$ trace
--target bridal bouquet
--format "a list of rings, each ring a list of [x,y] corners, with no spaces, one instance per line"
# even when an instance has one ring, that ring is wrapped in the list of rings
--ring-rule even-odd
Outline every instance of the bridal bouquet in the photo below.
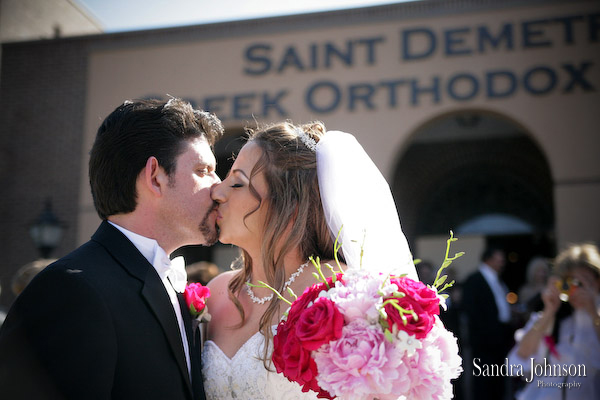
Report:
[[[446,276],[441,276],[442,270],[461,254],[449,259],[448,252],[451,241],[457,240],[450,236],[444,262],[438,272],[435,283],[431,287],[404,276],[384,275],[365,268],[342,271],[338,260],[336,269],[326,264],[332,272],[331,277],[325,277],[318,259],[313,261],[320,282],[305,290],[291,305],[286,317],[280,322],[275,336],[272,360],[277,372],[302,386],[304,392],[311,390],[317,392],[319,398],[366,399],[448,399],[452,397],[451,380],[457,378],[462,371],[456,338],[444,326],[439,317],[440,306],[445,307],[445,295],[439,294],[454,283],[445,283]]]

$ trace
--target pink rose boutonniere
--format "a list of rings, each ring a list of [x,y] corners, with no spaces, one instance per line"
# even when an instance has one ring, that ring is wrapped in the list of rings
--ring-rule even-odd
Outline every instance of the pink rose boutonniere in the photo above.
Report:
[[[191,283],[186,286],[184,293],[184,297],[190,313],[198,323],[205,321],[210,321],[210,315],[207,310],[206,304],[206,300],[210,295],[210,289],[199,283]]]

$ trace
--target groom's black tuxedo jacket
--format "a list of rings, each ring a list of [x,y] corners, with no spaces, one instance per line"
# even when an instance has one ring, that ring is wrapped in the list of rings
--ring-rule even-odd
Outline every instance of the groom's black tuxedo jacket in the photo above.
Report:
[[[192,364],[193,386],[190,381],[177,320],[167,293],[155,269],[121,232],[104,221],[90,241],[40,272],[13,304],[0,333],[0,399],[146,399],[192,400],[204,399],[199,352],[194,346],[198,342],[190,340],[190,353]],[[184,306],[183,314],[189,338],[192,338],[190,317]]]

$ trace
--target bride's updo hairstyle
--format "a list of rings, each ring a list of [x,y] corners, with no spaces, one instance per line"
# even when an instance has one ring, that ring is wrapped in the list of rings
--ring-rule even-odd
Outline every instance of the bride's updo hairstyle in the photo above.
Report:
[[[315,145],[325,133],[325,127],[320,121],[296,126],[289,122],[284,122],[248,131],[249,136],[248,141],[257,144],[262,151],[262,155],[251,171],[249,189],[259,202],[255,210],[249,213],[246,217],[258,210],[264,201],[267,206],[261,252],[267,283],[283,294],[286,277],[284,266],[284,256],[298,246],[302,259],[307,261],[310,256],[319,257],[323,260],[333,260],[334,241],[325,220],[319,190],[317,175]],[[251,277],[252,260],[244,250],[238,262],[241,270],[229,283],[230,297],[241,314],[242,324],[245,318],[244,312],[236,296]],[[274,297],[260,321],[260,330],[265,337],[267,345],[273,337],[271,327],[275,316],[279,317],[280,298]],[[260,172],[264,173],[269,193],[266,198],[261,198],[252,185],[252,180]],[[265,346],[265,364],[269,347]]]

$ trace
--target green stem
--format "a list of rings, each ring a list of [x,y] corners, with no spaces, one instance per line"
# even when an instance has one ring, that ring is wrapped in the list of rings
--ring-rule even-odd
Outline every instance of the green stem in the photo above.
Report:
[[[407,314],[411,315],[412,316],[414,321],[418,321],[418,315],[413,311],[415,310],[407,310],[400,306],[399,307],[398,300],[396,299],[389,299],[384,302],[383,301],[382,307],[385,307],[385,305],[390,304],[399,312],[404,325],[407,325],[408,322],[405,316]]]
[[[339,250],[341,249],[342,245],[339,241],[339,237],[340,237],[343,226],[342,224],[337,234],[336,239],[334,243],[334,258],[337,266],[341,273],[343,273],[343,271],[341,267],[341,264],[338,257]]]
[[[464,255],[464,252],[455,253],[454,257],[449,257],[449,254],[451,243],[459,239],[453,237],[453,232],[451,229],[450,233],[450,237],[447,241],[447,245],[444,260],[441,266],[438,270],[433,285],[433,286],[440,294],[444,290],[452,286],[454,282],[447,284],[441,289],[438,288],[444,283],[445,279],[441,280],[442,276],[442,271],[451,265],[452,262],[458,258]]]
[[[326,285],[328,289],[330,289],[330,285],[328,284],[327,280],[324,275],[320,264],[320,259],[318,256],[315,261],[312,256],[308,259],[311,260],[313,264],[317,270],[318,274],[320,278]]]

